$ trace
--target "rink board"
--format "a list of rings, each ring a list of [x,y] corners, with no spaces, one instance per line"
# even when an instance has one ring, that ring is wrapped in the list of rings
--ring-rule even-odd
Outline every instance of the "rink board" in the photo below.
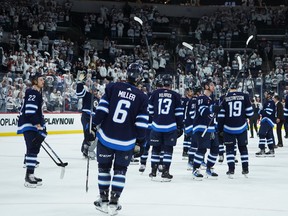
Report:
[[[83,131],[81,121],[81,113],[44,113],[46,124],[48,134],[63,134],[80,133]],[[18,113],[1,113],[0,116],[0,136],[16,136],[17,127],[18,119]]]

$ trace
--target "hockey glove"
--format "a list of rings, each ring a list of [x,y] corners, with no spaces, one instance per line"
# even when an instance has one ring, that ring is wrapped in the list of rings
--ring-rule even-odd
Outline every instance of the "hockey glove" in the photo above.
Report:
[[[42,143],[45,139],[47,135],[46,129],[42,129],[44,130],[38,130],[38,131],[35,137],[32,141],[33,144],[36,145],[41,145]]]
[[[90,141],[94,141],[96,137],[96,133],[97,131],[96,125],[92,124],[91,131],[90,131],[89,127],[89,123],[87,123],[85,127],[84,136],[85,136],[85,140]]]
[[[177,128],[177,138],[181,137],[183,133],[183,129],[179,128]]]
[[[80,83],[84,82],[85,78],[85,74],[83,72],[79,72],[81,73],[77,76],[77,82]]]
[[[137,158],[142,156],[144,152],[144,145],[145,139],[137,139],[135,145],[133,154],[134,158]]]

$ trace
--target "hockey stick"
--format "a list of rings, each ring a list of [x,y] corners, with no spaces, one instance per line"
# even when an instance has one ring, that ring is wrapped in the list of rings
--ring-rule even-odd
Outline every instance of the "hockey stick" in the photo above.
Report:
[[[253,51],[248,57],[247,56],[247,48],[248,46],[250,41],[252,40],[254,36],[252,35],[250,35],[247,40],[246,42],[245,53],[246,56],[244,57],[246,58],[247,57],[247,59],[246,60],[246,68],[245,68],[247,72],[248,72],[252,79],[251,73],[248,67],[249,67],[249,62],[248,62],[251,57],[253,53]],[[252,90],[254,96],[254,84],[253,82],[253,86]],[[244,86],[244,75],[243,77],[243,88]]]
[[[186,42],[182,42],[182,45],[191,50],[192,52],[193,48],[190,44],[189,44]]]
[[[246,43],[246,49],[249,43],[253,38],[255,36],[251,35],[250,35],[247,40]]]
[[[193,46],[186,42],[182,42],[182,45],[192,51],[193,50]],[[200,76],[199,72],[196,71],[196,76],[200,82],[201,84],[202,80]],[[196,84],[197,86],[197,82],[196,80]]]
[[[88,187],[89,183],[88,185],[89,181],[89,172],[90,160],[88,155],[87,159],[86,174],[86,194],[88,192],[89,186]]]
[[[145,29],[144,32],[145,30],[145,41],[147,48],[148,55],[150,67],[150,70],[151,68],[153,73],[153,60],[150,48],[147,37],[147,33]],[[135,16],[134,15],[134,20],[140,24],[143,30],[143,22],[139,17]]]
[[[66,167],[68,164],[68,162],[63,162],[60,158],[48,143],[44,140],[44,142],[46,145],[51,151],[59,161],[58,164],[56,161],[57,166]],[[40,146],[45,147],[43,145]]]
[[[91,102],[90,111],[89,128],[89,132],[91,135],[92,131],[92,120],[93,114],[92,116],[94,105],[94,96],[92,88],[92,86],[90,87],[91,93]],[[89,149],[88,147],[87,158],[86,175],[86,183],[85,187],[86,189],[86,193],[88,192],[89,186],[88,187],[89,179],[89,172],[90,162]]]
[[[248,45],[253,38],[255,36],[251,35],[250,35],[246,41],[245,52],[245,67],[246,73],[248,72],[248,68],[249,62],[248,62],[250,58],[253,53],[249,56],[247,58],[247,49]],[[242,93],[243,91],[245,86],[244,83],[245,77],[244,79],[244,75],[243,73],[242,82]]]
[[[51,147],[45,140],[44,142],[46,145],[56,157],[59,161],[58,163],[55,159],[43,145],[42,143],[41,146],[53,161],[56,165],[61,167],[62,169],[61,168],[60,178],[63,179],[65,174],[65,168],[68,164],[68,162],[66,162],[64,163],[55,152]]]
[[[242,66],[242,61],[240,56],[237,56],[238,63],[238,67],[239,69],[234,81],[234,82],[231,83],[227,91],[224,96],[222,101],[221,101],[219,105],[220,107],[223,103],[231,88],[231,87],[236,81],[242,69],[243,65]],[[204,137],[209,127],[212,123],[214,120],[217,114],[218,113],[214,113],[209,123],[206,127],[201,136],[202,137]]]

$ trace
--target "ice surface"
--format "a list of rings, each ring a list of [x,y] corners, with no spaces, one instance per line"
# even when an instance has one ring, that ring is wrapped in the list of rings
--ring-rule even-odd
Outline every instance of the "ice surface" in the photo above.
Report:
[[[174,152],[170,173],[174,175],[172,182],[164,183],[151,181],[148,176],[150,169],[150,161],[148,161],[146,170],[141,176],[138,171],[140,165],[129,165],[125,188],[120,199],[122,206],[119,216],[174,216],[181,215],[250,216],[288,216],[288,141],[284,138],[284,147],[276,149],[276,158],[256,158],[258,138],[249,139],[249,153],[250,171],[249,178],[243,177],[241,173],[241,165],[237,165],[234,179],[229,179],[226,175],[227,167],[226,160],[221,164],[215,164],[215,170],[219,175],[218,180],[203,179],[200,183],[192,179],[191,171],[187,171],[187,161],[182,159],[182,149],[181,140],[179,140]],[[32,215],[51,216],[81,216],[104,215],[94,208],[93,202],[98,197],[97,176],[97,161],[90,161],[89,192],[85,192],[86,170],[86,161],[80,152],[83,135],[79,134],[72,135],[49,135],[46,140],[64,162],[69,162],[64,179],[60,179],[61,168],[56,166],[42,148],[39,155],[40,167],[36,169],[35,176],[43,178],[43,186],[32,189],[24,187],[24,179],[25,171],[23,167],[23,157],[25,150],[24,138],[20,136],[14,137],[0,137],[0,159],[1,167],[0,190],[0,216],[28,216]]]

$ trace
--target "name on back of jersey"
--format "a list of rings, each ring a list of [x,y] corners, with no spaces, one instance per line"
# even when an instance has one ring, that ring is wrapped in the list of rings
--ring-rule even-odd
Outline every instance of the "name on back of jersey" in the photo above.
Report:
[[[159,97],[171,98],[172,96],[172,94],[171,93],[163,92],[161,93],[159,93]]]
[[[131,100],[132,101],[134,101],[136,97],[136,95],[130,92],[123,91],[119,91],[118,96],[119,97]]]
[[[228,102],[231,101],[239,100],[237,101],[242,100],[244,100],[244,95],[231,95],[233,96],[229,96],[224,99]]]

